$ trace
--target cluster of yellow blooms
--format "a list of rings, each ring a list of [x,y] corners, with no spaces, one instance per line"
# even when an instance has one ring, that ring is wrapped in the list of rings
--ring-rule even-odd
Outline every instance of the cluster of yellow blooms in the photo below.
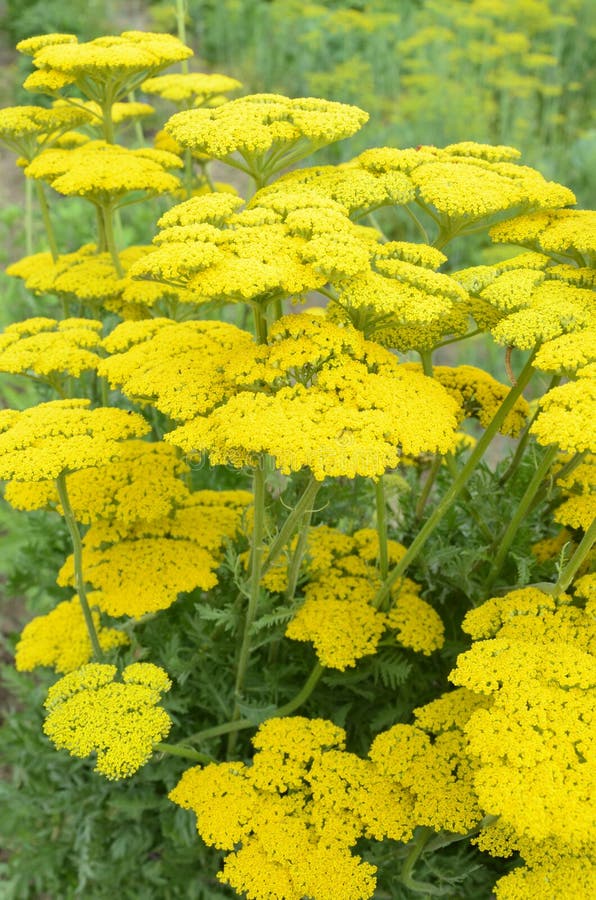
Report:
[[[96,754],[96,770],[111,779],[127,778],[145,764],[172,726],[160,700],[171,684],[164,670],[148,662],[116,668],[100,656],[127,646],[129,636],[109,618],[137,619],[169,609],[182,592],[213,590],[226,547],[252,536],[247,581],[235,580],[249,600],[234,700],[242,699],[254,615],[263,591],[298,599],[284,636],[313,645],[320,667],[344,671],[389,642],[429,656],[445,644],[445,624],[418,584],[403,574],[414,553],[383,533],[382,508],[377,506],[377,527],[353,532],[306,523],[310,510],[296,508],[281,527],[285,548],[266,535],[263,484],[272,465],[283,475],[307,474],[313,486],[327,478],[380,478],[403,462],[454,453],[462,420],[474,416],[483,428],[551,447],[557,496],[555,522],[589,536],[596,510],[593,490],[596,447],[595,213],[563,208],[575,202],[572,192],[519,162],[514,148],[464,142],[443,147],[374,148],[341,165],[295,169],[273,179],[318,148],[355,134],[368,115],[354,105],[265,93],[227,101],[240,84],[224,75],[192,73],[161,75],[163,69],[192,55],[176,37],[130,31],[80,44],[74,35],[44,35],[18,44],[35,66],[24,87],[53,97],[51,109],[23,106],[0,110],[0,139],[18,154],[26,177],[34,180],[48,231],[49,252],[30,253],[7,270],[38,296],[61,299],[65,318],[35,317],[8,326],[0,337],[0,370],[42,381],[62,397],[22,411],[0,409],[0,474],[14,508],[63,514],[74,546],[57,579],[76,594],[26,625],[15,651],[18,670],[49,666],[65,676],[48,691],[45,734],[78,758]],[[459,656],[450,678],[456,687],[374,738],[366,759],[346,751],[346,731],[323,718],[271,718],[258,728],[252,763],[232,761],[189,769],[169,797],[194,813],[204,842],[227,853],[219,879],[253,900],[366,900],[374,895],[377,869],[354,852],[360,839],[410,841],[417,827],[469,837],[494,856],[519,853],[525,864],[498,882],[498,900],[592,896],[593,828],[588,801],[592,785],[596,579],[585,560],[573,589],[526,587],[488,600],[467,614],[462,625],[474,644]],[[531,408],[520,393],[473,366],[432,366],[434,349],[476,332],[486,332],[505,347],[533,352],[528,364],[554,377],[550,388]],[[86,198],[98,214],[98,242],[61,254],[52,238],[43,182],[61,194]],[[446,274],[443,249],[452,237],[491,226],[492,240],[526,248],[506,260]],[[134,202],[159,195],[186,199],[162,213],[152,245],[117,248],[114,213]],[[114,142],[114,125],[149,114],[153,107],[125,99],[138,88],[179,106],[152,148],[128,149]],[[255,472],[254,491],[191,490],[193,456]],[[425,241],[386,240],[370,213],[390,206],[405,208],[418,223]],[[194,176],[215,158],[251,176],[256,190],[248,200]],[[213,303],[243,305],[254,317],[254,336],[234,309],[222,322],[204,316]],[[288,315],[282,304],[318,293],[327,305]],[[535,550],[551,560],[573,534],[568,530]],[[434,245],[417,216],[421,211],[438,229]],[[416,351],[423,363],[401,362],[395,352]],[[89,388],[103,405],[75,397]],[[117,391],[135,408],[118,408]]]
[[[171,683],[164,670],[150,663],[134,663],[124,668],[121,681],[114,680],[118,670],[112,665],[90,663],[66,675],[51,687],[45,705],[49,713],[44,724],[44,731],[58,748],[67,748],[72,756],[85,757],[94,752],[98,755],[95,769],[109,779],[120,779],[134,774],[150,758],[154,745],[168,735],[172,723],[167,713],[158,704],[162,694],[170,689]]]
[[[282,318],[271,328],[269,344],[254,343],[247,333],[231,325],[209,321],[174,324],[160,319],[119,325],[105,343],[112,356],[100,364],[99,372],[132,399],[150,399],[157,409],[174,418],[188,421],[165,436],[188,453],[208,452],[212,463],[252,465],[262,452],[271,455],[284,473],[309,467],[320,481],[327,475],[380,475],[398,462],[399,453],[446,452],[455,446],[456,405],[444,389],[428,377],[400,366],[393,354],[363,339],[360,333],[348,326],[340,327],[324,318],[306,313]]]
[[[496,893],[500,900],[531,896],[542,884],[542,896],[591,896],[596,885],[596,860],[593,853],[595,834],[591,800],[594,788],[593,747],[595,625],[593,599],[582,608],[580,591],[574,604],[566,593],[555,597],[530,586],[493,599],[467,615],[462,626],[477,640],[472,649],[460,656],[450,680],[491,699],[490,707],[473,712],[464,728],[474,769],[474,786],[483,810],[499,817],[497,822],[481,832],[477,840],[480,847],[500,856],[519,850],[527,865],[498,882]],[[561,888],[564,877],[573,873],[571,880]]]
[[[96,606],[111,616],[137,618],[147,613],[166,609],[174,603],[180,593],[196,589],[209,590],[218,583],[216,571],[222,560],[225,539],[233,538],[239,529],[245,507],[253,499],[247,491],[208,491],[205,501],[200,491],[188,497],[172,515],[153,520],[131,522],[112,520],[93,523],[83,539],[83,563],[86,579],[97,591]],[[72,556],[67,559],[58,576],[58,583],[62,585],[75,584],[74,560]]]
[[[378,534],[375,530],[361,529],[350,536],[324,526],[312,528],[308,535],[306,575],[308,580],[303,589],[304,601],[287,627],[286,636],[295,640],[312,641],[321,665],[341,670],[355,665],[358,659],[375,652],[380,639],[387,628],[393,630],[399,643],[418,652],[429,654],[443,645],[444,633],[443,623],[434,608],[419,596],[420,588],[413,580],[405,578],[393,589],[392,606],[388,613],[381,612],[372,604],[382,581],[375,566],[379,552]],[[265,576],[265,583],[275,590],[285,590],[285,579],[274,569]],[[388,561],[394,565],[406,551],[397,541],[388,541]]]

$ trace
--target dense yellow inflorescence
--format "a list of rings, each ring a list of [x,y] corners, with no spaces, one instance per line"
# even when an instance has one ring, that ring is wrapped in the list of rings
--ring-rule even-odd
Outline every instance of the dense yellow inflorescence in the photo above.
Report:
[[[115,203],[131,191],[140,191],[149,196],[174,192],[180,187],[179,179],[167,170],[182,167],[181,160],[175,155],[168,152],[148,149],[133,150],[98,140],[88,142],[73,149],[49,149],[42,152],[26,167],[26,176],[46,181],[59,193],[70,196],[81,196],[99,203]]]
[[[179,456],[175,448],[162,442],[154,443],[129,439],[120,449],[117,459],[96,465],[91,479],[86,470],[66,475],[66,482],[70,504],[77,521],[87,524],[100,519],[131,523],[141,520],[148,521],[164,518],[189,498],[189,491],[179,477],[188,473],[189,467]],[[44,508],[54,508],[62,514],[54,481],[11,481],[5,487],[5,498],[14,508],[30,510]]]
[[[15,666],[18,671],[30,671],[39,666],[52,666],[57,673],[71,673],[92,660],[93,650],[79,600],[76,596],[73,600],[60,602],[50,613],[35,618],[26,625],[22,632],[15,651]],[[104,651],[130,643],[129,639],[123,632],[113,628],[101,627],[99,613],[93,610],[92,617],[100,647]]]
[[[375,566],[379,553],[377,532],[370,529],[362,529],[350,536],[324,526],[311,529],[308,537],[306,573],[308,580],[303,589],[304,600],[286,629],[286,636],[295,640],[312,642],[320,662],[324,666],[341,670],[354,666],[360,658],[375,653],[380,639],[388,627],[395,632],[397,641],[403,646],[428,655],[443,645],[444,635],[443,623],[435,610],[419,596],[420,587],[409,579],[403,579],[393,591],[391,611],[387,614],[376,609],[373,602],[382,581]],[[390,564],[397,563],[406,550],[401,544],[389,540],[388,551]],[[264,580],[275,590],[284,590],[284,579],[274,570]]]
[[[591,266],[596,258],[596,212],[589,210],[565,210],[561,209],[520,216],[495,226],[490,231],[491,238],[496,242],[518,244],[539,252],[551,255],[556,259],[563,257],[569,257],[574,266]]]
[[[241,83],[235,79],[225,75],[214,73],[193,73],[184,74],[178,73],[158,76],[147,80],[142,83],[141,88],[145,93],[154,94],[174,103],[190,107],[198,107],[208,105],[217,105],[224,97],[223,95],[233,92],[242,87]]]
[[[553,388],[539,400],[539,413],[530,430],[541,445],[556,444],[565,452],[581,452],[585,451],[596,452],[596,379],[592,377],[580,377],[578,380]]]
[[[416,455],[426,451],[444,453],[455,447],[455,404],[440,385],[420,373],[401,368],[393,355],[365,339],[356,331],[307,314],[282,317],[271,330],[269,345],[254,345],[251,353],[227,363],[226,376],[235,380],[236,392],[206,416],[198,417],[169,433],[166,438],[188,452],[208,452],[213,464],[252,465],[261,453],[269,453],[284,474],[309,467],[319,481],[326,476],[377,476],[398,464],[399,454]]]
[[[196,589],[209,590],[218,583],[216,571],[222,560],[225,541],[234,537],[240,528],[243,515],[253,496],[246,491],[197,491],[170,515],[151,521],[124,521],[114,520],[98,521],[89,528],[83,540],[83,567],[86,579],[97,591],[95,603],[100,610],[113,617],[126,616],[135,618],[170,607],[181,593]],[[70,556],[60,571],[57,582],[62,585],[74,584],[74,558]]]
[[[563,594],[555,597],[531,586],[493,599],[467,614],[463,627],[477,639],[471,650],[460,655],[450,680],[490,699],[490,706],[473,712],[464,728],[474,771],[474,786],[483,810],[500,818],[498,823],[480,833],[478,844],[498,856],[519,850],[527,865],[513,881],[505,879],[502,890],[497,885],[497,896],[515,897],[515,883],[552,883],[552,857],[559,857],[563,868],[574,869],[578,858],[589,868],[595,834],[590,798],[594,791],[593,744],[594,686],[596,631],[593,615],[570,602],[570,597]]]
[[[0,336],[0,371],[16,374],[33,374],[41,378],[65,373],[78,377],[82,372],[96,369],[99,359],[97,352],[101,344],[100,332],[103,326],[100,321],[77,318],[68,318],[61,321],[42,317],[37,317],[7,326]]]
[[[529,167],[516,164],[511,160],[520,154],[509,147],[497,148],[471,142],[464,142],[442,148],[423,146],[413,149],[374,148],[363,153],[354,161],[366,171],[377,174],[395,171],[407,175],[414,187],[417,199],[440,215],[444,224],[457,231],[472,223],[488,219],[495,214],[506,212],[513,214],[527,209],[554,208],[575,203],[575,197],[569,189],[555,183],[546,181],[540,173]]]
[[[141,436],[149,431],[149,426],[140,415],[115,408],[90,408],[89,400],[58,400],[45,403],[21,412],[9,409],[0,411],[0,478],[21,481],[41,481],[57,478],[60,474],[93,467],[118,457],[122,442],[128,438]]]
[[[58,144],[63,135],[79,125],[89,123],[93,117],[87,109],[79,107],[55,107],[50,109],[41,107],[24,105],[0,109],[0,141],[29,162],[43,149]]]
[[[368,120],[368,114],[354,106],[316,98],[300,98],[292,99],[276,94],[256,94],[236,99],[214,109],[194,109],[175,114],[165,126],[165,130],[182,146],[225,161],[237,152],[251,169],[255,156],[259,162],[257,168],[261,171],[266,170],[268,163],[276,171],[310,154],[314,150],[352,135]]]
[[[569,277],[568,269],[549,265],[548,257],[531,251],[493,266],[479,266],[456,273],[454,277],[477,299],[471,312],[480,327],[489,330],[498,342],[525,350],[531,349],[545,341],[543,355],[537,359],[545,359],[547,371],[553,368],[549,355],[549,346],[556,352],[556,340],[565,335],[573,336],[576,357],[587,339],[589,348],[589,334],[596,326],[593,291],[588,287],[579,286],[573,277]],[[573,357],[569,357],[570,368],[574,368]]]
[[[72,756],[83,757],[96,753],[95,770],[109,779],[117,780],[131,776],[149,760],[154,745],[168,735],[172,723],[168,715],[159,705],[161,694],[169,690],[171,683],[164,670],[150,663],[133,663],[122,670],[122,681],[115,680],[117,668],[106,664],[90,663],[65,676],[50,688],[45,705],[48,711],[43,730],[58,749],[66,748]]]
[[[33,63],[38,71],[32,73],[23,84],[26,89],[54,95],[66,86],[75,85],[88,99],[101,102],[108,97],[113,102],[121,99],[142,82],[172,64],[192,57],[192,50],[171,35],[136,31],[126,31],[119,35],[102,36],[91,41],[79,43],[75,35],[49,35],[33,37],[20,42],[16,49],[33,57]]]
[[[488,373],[474,366],[463,365],[454,367],[440,366],[433,367],[433,376],[460,404],[462,418],[477,418],[481,425],[486,428],[510,391],[510,386],[500,383]],[[505,419],[500,429],[500,433],[517,437],[526,423],[529,413],[529,403],[521,396]]]

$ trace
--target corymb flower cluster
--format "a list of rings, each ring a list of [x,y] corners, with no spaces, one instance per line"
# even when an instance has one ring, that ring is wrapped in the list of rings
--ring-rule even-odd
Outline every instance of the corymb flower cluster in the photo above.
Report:
[[[193,815],[211,885],[251,900],[365,900],[376,897],[495,895],[499,900],[586,898],[596,895],[594,788],[596,457],[596,213],[576,208],[573,192],[524,164],[515,148],[465,141],[444,146],[374,147],[334,165],[308,157],[359,132],[369,115],[357,106],[319,98],[249,93],[233,77],[189,71],[190,48],[173,35],[128,31],[81,42],[72,34],[43,34],[17,45],[33,62],[24,87],[44,103],[0,109],[0,140],[17,155],[28,185],[28,254],[7,267],[38,314],[11,322],[0,336],[0,369],[11,382],[27,384],[0,414],[0,470],[6,503],[60,533],[51,585],[15,644],[15,668],[53,670],[42,733],[56,748],[90,763],[77,778],[143,779],[173,816]],[[77,198],[96,233],[92,243],[65,245],[52,208]],[[32,229],[34,202],[43,225]],[[159,841],[177,841],[170,826]]]

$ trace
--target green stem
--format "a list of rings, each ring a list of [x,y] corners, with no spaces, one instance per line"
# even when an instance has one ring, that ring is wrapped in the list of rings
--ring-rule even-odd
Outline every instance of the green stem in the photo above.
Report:
[[[423,371],[425,375],[429,377],[433,377],[433,372],[432,351],[418,351],[421,359]]]
[[[297,544],[293,553],[288,570],[288,581],[285,595],[286,603],[290,604],[294,598],[301,566],[308,543],[309,533],[313,510],[311,506],[304,515],[300,524],[300,531]]]
[[[519,376],[517,384],[511,389],[483,434],[463,468],[420,531],[400,561],[389,575],[379,590],[373,604],[376,608],[380,608],[390,593],[392,587],[403,575],[411,563],[415,560],[427,541],[466,485],[491,442],[528,383],[534,371],[532,364],[537,348],[534,349]]]
[[[596,540],[596,518],[595,518],[584,535],[581,541],[567,565],[561,571],[553,590],[554,596],[567,590],[578,570],[590,552]]]
[[[498,550],[493,560],[486,582],[485,589],[488,594],[491,590],[501,570],[512,543],[523,520],[528,512],[536,494],[553,463],[559,451],[557,446],[553,444],[546,452],[528,485],[515,513],[509,522],[501,538]]]
[[[263,344],[267,343],[267,321],[260,304],[256,302],[251,304],[253,315],[254,326],[257,343]]]
[[[53,227],[50,216],[49,209],[43,186],[40,182],[36,181],[36,189],[37,197],[41,212],[48,243],[52,257],[54,261],[58,258],[58,247]]]
[[[418,893],[424,893],[434,895],[442,895],[442,891],[430,883],[417,881],[411,877],[414,867],[434,833],[433,829],[423,825],[415,837],[410,851],[402,866],[399,878],[402,884],[408,888]]]
[[[511,479],[516,472],[520,464],[531,436],[530,429],[540,410],[538,407],[532,416],[525,425],[523,433],[519,441],[515,452],[511,462],[507,469],[499,479],[499,485],[502,487]],[[561,375],[555,375],[547,388],[547,392],[558,385],[561,380]]]
[[[325,670],[318,662],[313,668],[307,680],[301,690],[289,701],[277,709],[269,718],[280,718],[291,714],[309,698]],[[257,724],[254,719],[243,718],[202,730],[187,737],[183,744],[198,742],[229,733],[256,727]]]
[[[317,493],[322,484],[312,476],[304,491],[293,510],[287,517],[277,536],[272,543],[269,548],[261,569],[261,576],[265,575],[291,539],[300,521],[307,511],[311,510]]]
[[[234,693],[235,701],[233,719],[240,719],[240,704],[251,651],[252,627],[257,611],[261,588],[262,567],[264,546],[265,500],[266,482],[264,468],[260,460],[253,473],[254,517],[250,563],[250,587],[242,641],[238,660]],[[236,739],[236,733],[231,731],[228,743],[229,754],[233,752]]]
[[[114,126],[112,116],[112,109],[114,98],[111,90],[108,90],[104,99],[101,105],[102,109],[102,123],[104,139],[107,143],[114,144]]]
[[[176,0],[176,12],[177,34],[178,37],[181,42],[186,45],[187,38],[186,33],[186,0]],[[182,73],[186,75],[189,71],[189,67],[188,60],[182,60],[180,64]]]
[[[139,146],[140,147],[144,147],[145,141],[143,130],[142,123],[139,117],[135,117],[133,123],[135,134],[136,140]],[[128,98],[129,102],[134,103],[136,99],[134,91],[129,91]]]
[[[103,652],[100,646],[87,597],[83,571],[81,538],[77,522],[70,503],[66,481],[66,475],[63,471],[56,479],[56,485],[66,524],[72,541],[74,562],[75,588],[77,592],[96,661],[101,661],[103,657]]]
[[[186,198],[188,199],[192,197],[193,189],[193,162],[192,151],[189,147],[184,150],[184,173],[183,180]]]
[[[153,745],[154,750],[162,753],[187,759],[204,764],[214,763],[213,757],[196,751],[191,748],[187,748],[181,745],[175,745],[162,742],[158,742]]]
[[[427,477],[425,481],[417,501],[415,509],[415,516],[418,521],[421,518],[429,498],[433,486],[436,480],[437,475],[440,470],[442,463],[442,457],[437,453],[433,460]]]
[[[26,253],[28,256],[33,254],[33,179],[26,177],[25,180],[25,237]]]
[[[108,251],[110,253],[115,270],[121,279],[124,275],[124,271],[117,251],[114,234],[113,221],[113,207],[105,205],[101,207],[104,234]]]
[[[375,484],[376,512],[376,518],[379,548],[379,572],[380,576],[383,581],[387,578],[389,569],[388,545],[387,536],[386,497],[385,496],[383,476],[379,476]]]

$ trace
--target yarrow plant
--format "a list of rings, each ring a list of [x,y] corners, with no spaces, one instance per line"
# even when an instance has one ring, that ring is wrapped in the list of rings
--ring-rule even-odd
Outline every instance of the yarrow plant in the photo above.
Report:
[[[0,368],[10,380],[29,379],[23,408],[0,411],[0,470],[6,503],[63,536],[50,557],[55,585],[38,584],[43,598],[14,644],[16,670],[36,670],[47,689],[42,739],[70,757],[91,795],[100,776],[117,782],[122,810],[168,807],[169,827],[143,845],[149,862],[201,841],[201,866],[174,865],[137,890],[150,897],[246,897],[250,900],[361,900],[420,896],[562,899],[596,894],[595,834],[589,799],[594,787],[595,522],[596,322],[593,298],[596,214],[574,208],[574,193],[523,164],[514,148],[466,141],[442,147],[370,148],[344,164],[297,166],[319,149],[356,133],[368,118],[358,107],[322,99],[259,94],[228,99],[241,85],[227,76],[189,72],[190,48],[170,35],[125,32],[82,43],[67,33],[32,37],[17,47],[34,61],[24,88],[50,97],[52,106],[0,109],[0,137],[18,156],[40,205],[46,240],[7,269],[37,299],[39,315],[9,324],[0,338]],[[95,243],[62,248],[52,224],[52,201],[56,196],[83,198],[98,229]],[[504,248],[486,264],[450,265],[449,244],[481,231]],[[147,147],[140,119],[154,111],[132,94],[138,91],[178,108]],[[472,338],[501,347],[501,373],[471,364],[460,350]],[[404,210],[419,230],[420,242],[380,230],[375,211]],[[153,205],[155,230],[142,245],[123,240],[140,202]],[[62,896],[105,896],[110,884],[78,870],[78,886]],[[234,185],[213,182],[211,163],[230,169]],[[135,146],[118,144],[119,128],[133,121]],[[20,849],[15,838],[7,871],[17,872]],[[183,72],[161,74],[177,62]]]

